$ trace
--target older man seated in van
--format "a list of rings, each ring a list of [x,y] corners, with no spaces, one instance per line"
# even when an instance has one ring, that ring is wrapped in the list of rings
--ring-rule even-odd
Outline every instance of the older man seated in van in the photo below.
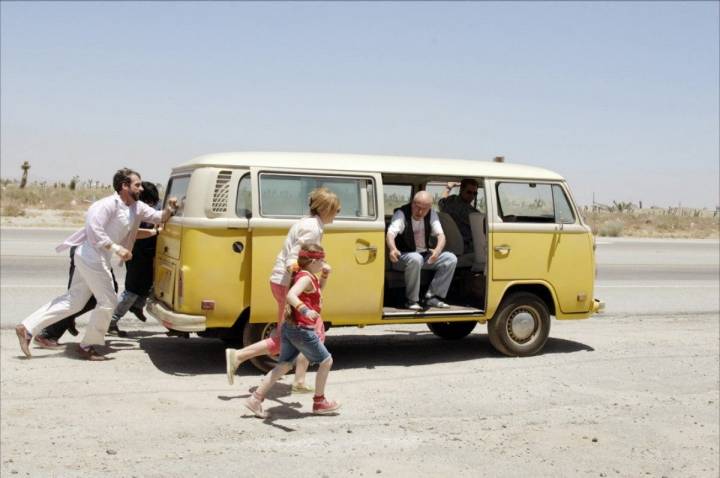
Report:
[[[419,300],[421,269],[435,270],[436,272],[425,296],[425,306],[430,307],[448,308],[450,306],[444,302],[455,270],[457,259],[455,255],[449,252],[443,252],[445,237],[437,213],[432,210],[432,196],[426,191],[420,191],[414,197],[412,202],[396,209],[386,235],[386,240],[393,269],[404,272],[407,299],[406,308],[416,311],[422,310]],[[431,236],[437,239],[437,246],[431,250],[429,245]]]

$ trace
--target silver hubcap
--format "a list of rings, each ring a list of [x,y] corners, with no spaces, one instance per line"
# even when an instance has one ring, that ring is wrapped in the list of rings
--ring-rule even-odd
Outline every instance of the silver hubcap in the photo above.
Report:
[[[536,325],[537,323],[534,316],[526,310],[517,310],[511,317],[508,323],[508,327],[511,337],[518,342],[525,342],[532,336],[536,329]]]

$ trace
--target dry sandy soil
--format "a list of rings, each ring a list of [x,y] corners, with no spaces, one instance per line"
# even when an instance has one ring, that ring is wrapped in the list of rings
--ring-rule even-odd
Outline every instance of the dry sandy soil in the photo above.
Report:
[[[718,316],[712,314],[691,316],[599,316],[583,322],[555,322],[543,356],[506,359],[492,350],[481,324],[467,339],[452,342],[435,338],[424,326],[388,326],[330,329],[327,343],[337,364],[330,376],[328,395],[343,402],[340,415],[322,417],[310,415],[310,396],[290,394],[288,378],[276,386],[267,404],[271,417],[265,421],[247,415],[241,403],[260,377],[249,365],[242,365],[234,387],[225,381],[223,344],[215,340],[166,338],[159,327],[125,319],[132,336],[107,341],[112,361],[94,363],[78,360],[74,352],[75,338],[69,337],[67,348],[54,351],[35,349],[33,359],[21,359],[14,330],[2,330],[1,365],[1,476],[104,476],[133,477],[216,476],[463,476],[718,477],[719,391]]]

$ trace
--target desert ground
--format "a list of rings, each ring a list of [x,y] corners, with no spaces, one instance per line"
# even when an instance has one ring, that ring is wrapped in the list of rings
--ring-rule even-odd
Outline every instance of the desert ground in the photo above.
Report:
[[[609,302],[605,313],[583,321],[552,321],[551,337],[541,355],[524,358],[505,358],[492,349],[483,324],[464,340],[446,341],[433,336],[424,325],[390,325],[362,328],[331,328],[327,343],[336,361],[328,386],[328,396],[344,403],[338,416],[312,416],[310,395],[291,394],[289,377],[276,386],[266,406],[271,416],[263,421],[248,414],[241,404],[261,378],[250,364],[241,365],[233,387],[225,379],[223,343],[217,340],[169,338],[158,324],[127,317],[121,322],[131,334],[126,338],[109,337],[105,351],[113,358],[107,362],[80,361],[74,351],[79,338],[66,336],[59,350],[34,349],[32,359],[22,358],[12,325],[63,288],[67,258],[55,257],[51,247],[65,231],[3,230],[2,235],[2,328],[0,340],[0,472],[1,476],[115,476],[119,477],[232,476],[439,476],[597,476],[717,477],[720,459],[718,241],[599,239],[596,295]]]

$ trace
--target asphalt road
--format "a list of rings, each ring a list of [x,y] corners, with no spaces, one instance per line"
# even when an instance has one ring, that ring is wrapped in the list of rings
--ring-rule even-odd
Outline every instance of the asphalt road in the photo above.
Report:
[[[598,238],[597,253],[598,270],[595,295],[606,302],[607,307],[603,317],[634,315],[699,314],[717,315],[720,310],[720,242],[708,240],[671,240]],[[66,286],[68,262],[67,253],[58,254],[53,250],[73,229],[2,229],[0,239],[0,327],[5,328],[12,326],[45,302],[62,293]],[[118,273],[119,283],[123,283],[124,269]]]

